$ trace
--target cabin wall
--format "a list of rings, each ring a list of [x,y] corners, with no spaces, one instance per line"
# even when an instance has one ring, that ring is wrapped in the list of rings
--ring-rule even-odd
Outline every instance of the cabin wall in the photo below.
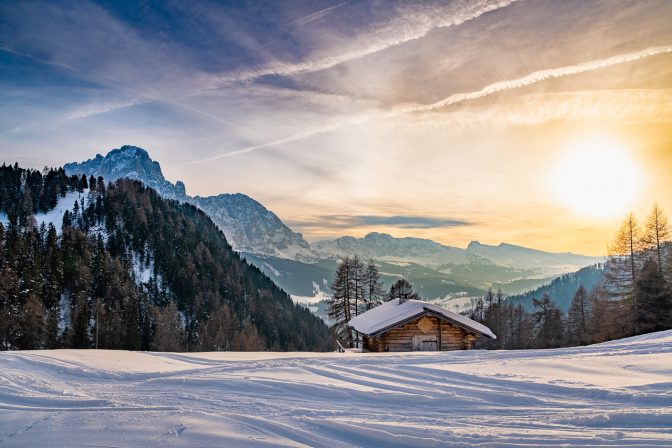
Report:
[[[413,346],[414,336],[418,336],[422,339],[432,339],[436,340],[436,349],[444,351],[470,349],[475,339],[474,335],[446,321],[441,321],[437,317],[429,316],[425,316],[433,323],[426,333],[418,327],[418,323],[422,317],[391,330],[381,335],[370,338],[364,337],[363,345],[364,349],[373,352],[383,352],[387,351],[398,352],[413,351]]]

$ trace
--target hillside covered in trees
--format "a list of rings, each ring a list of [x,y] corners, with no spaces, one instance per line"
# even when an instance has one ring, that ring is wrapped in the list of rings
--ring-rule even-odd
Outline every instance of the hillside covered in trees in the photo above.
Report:
[[[552,297],[557,306],[564,312],[568,311],[570,307],[572,299],[577,289],[582,286],[590,291],[597,286],[603,278],[604,272],[604,267],[603,263],[583,268],[576,272],[564,274],[554,279],[548,283],[526,293],[508,296],[506,300],[513,305],[522,304],[529,311],[533,310],[533,299],[541,297],[546,294]]]
[[[498,336],[497,340],[481,341],[483,348],[548,348],[596,343],[672,328],[672,235],[667,218],[662,209],[655,205],[644,225],[640,226],[633,214],[626,218],[609,248],[610,253],[604,265],[585,268],[577,273],[560,277],[547,286],[528,294],[506,298],[502,293],[489,291],[483,300],[478,301],[470,313],[470,317],[490,327]]]
[[[73,348],[108,348],[136,350],[327,350],[332,348],[330,332],[321,320],[302,307],[293,304],[290,298],[255,267],[248,264],[232,251],[224,236],[204,213],[192,206],[165,199],[136,181],[122,180],[107,186],[101,178],[66,176],[62,169],[38,171],[3,165],[0,169],[0,213],[6,217],[0,225],[0,349]],[[79,195],[73,207],[62,215],[62,226],[37,221],[35,216],[53,209],[58,201],[75,192]]]

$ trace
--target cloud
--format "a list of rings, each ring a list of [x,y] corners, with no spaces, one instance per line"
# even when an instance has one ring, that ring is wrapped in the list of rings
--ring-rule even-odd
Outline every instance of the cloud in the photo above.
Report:
[[[670,44],[617,55],[568,66],[539,70],[518,78],[492,83],[476,91],[453,94],[439,101],[428,104],[411,103],[396,106],[389,110],[379,110],[352,116],[332,122],[328,125],[307,130],[278,139],[245,147],[211,157],[190,162],[191,165],[249,153],[261,149],[299,141],[318,135],[328,133],[352,125],[361,124],[371,120],[391,118],[411,113],[436,111],[456,104],[478,99],[501,92],[526,87],[550,79],[579,74],[663,54],[672,53],[672,44]]]
[[[301,73],[308,73],[328,69],[343,63],[364,57],[410,41],[422,38],[435,29],[461,25],[486,13],[508,6],[518,0],[466,0],[437,6],[417,4],[410,9],[404,10],[386,23],[373,25],[363,33],[356,34],[340,52],[317,55],[297,63],[279,62],[251,70],[243,70],[233,74],[210,77],[208,84],[215,85],[225,85],[233,82],[250,81],[267,76],[277,75],[286,76]]]
[[[299,221],[290,221],[290,225],[306,228],[316,227],[323,228],[347,228],[370,227],[381,227],[407,229],[425,229],[470,226],[474,223],[467,221],[458,219],[424,216],[390,215],[323,215],[311,220]]]
[[[413,112],[421,112],[435,110],[466,101],[477,99],[500,92],[524,87],[550,79],[573,75],[609,67],[614,65],[637,61],[641,59],[672,52],[672,44],[647,48],[639,51],[622,54],[569,66],[539,70],[519,78],[495,82],[477,91],[471,92],[454,94],[434,103],[428,104],[413,104],[399,106],[392,110],[388,115],[398,115]]]

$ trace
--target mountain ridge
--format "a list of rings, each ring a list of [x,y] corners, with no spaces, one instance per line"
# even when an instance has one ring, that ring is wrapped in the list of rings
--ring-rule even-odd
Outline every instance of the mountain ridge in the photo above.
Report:
[[[121,178],[137,179],[155,190],[163,197],[193,204],[203,210],[224,233],[228,241],[237,252],[243,251],[288,258],[310,259],[309,245],[300,233],[294,232],[280,220],[277,215],[252,198],[242,193],[223,193],[219,195],[203,197],[187,195],[184,183],[178,180],[174,184],[164,178],[159,162],[152,160],[145,148],[129,145],[125,145],[108,152],[106,156],[99,154],[92,158],[82,162],[73,162],[63,165],[67,175],[84,175],[102,176],[107,182],[113,182]],[[241,213],[246,209],[249,213]]]

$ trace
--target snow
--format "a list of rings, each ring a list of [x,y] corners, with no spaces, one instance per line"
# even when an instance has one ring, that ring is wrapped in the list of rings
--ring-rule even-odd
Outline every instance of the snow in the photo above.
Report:
[[[62,230],[63,216],[66,210],[73,211],[74,203],[78,200],[81,211],[82,207],[82,200],[86,197],[88,200],[88,190],[84,190],[83,194],[76,191],[67,192],[65,197],[59,197],[55,208],[45,213],[39,213],[35,215],[36,222],[38,227],[43,223],[47,226],[52,223],[60,236]]]
[[[91,350],[0,352],[0,447],[54,446],[159,447],[306,447],[581,446],[671,446],[672,438],[672,330],[649,335],[585,347],[549,350],[432,352],[368,354],[358,353],[155,353]]]
[[[466,317],[443,308],[435,304],[418,300],[408,300],[400,304],[398,299],[394,299],[357,316],[350,321],[349,325],[357,331],[365,335],[372,335],[396,323],[405,321],[426,311],[431,311],[443,315],[449,320],[478,333],[492,338],[496,338],[489,328]]]
[[[136,283],[140,285],[148,282],[154,273],[154,261],[151,259],[147,260],[143,263],[140,258],[140,254],[135,251],[132,255],[132,260],[133,272],[135,277]]]
[[[307,296],[291,295],[292,300],[296,303],[304,305],[314,305],[322,301],[327,300],[331,297],[329,294],[321,290],[321,288],[319,284],[313,281],[312,283],[313,287],[313,296]],[[311,307],[307,307],[313,312],[317,311],[317,307]]]
[[[72,211],[75,201],[79,201],[81,210],[82,200],[87,194],[88,189],[83,191],[85,192],[81,193],[75,191],[66,193],[66,197],[59,197],[55,208],[45,213],[37,213],[35,216],[36,224],[38,227],[43,223],[47,226],[52,223],[59,235],[62,230],[63,215],[66,210]],[[1,212],[0,213],[0,223],[6,226],[9,222],[6,214]]]

